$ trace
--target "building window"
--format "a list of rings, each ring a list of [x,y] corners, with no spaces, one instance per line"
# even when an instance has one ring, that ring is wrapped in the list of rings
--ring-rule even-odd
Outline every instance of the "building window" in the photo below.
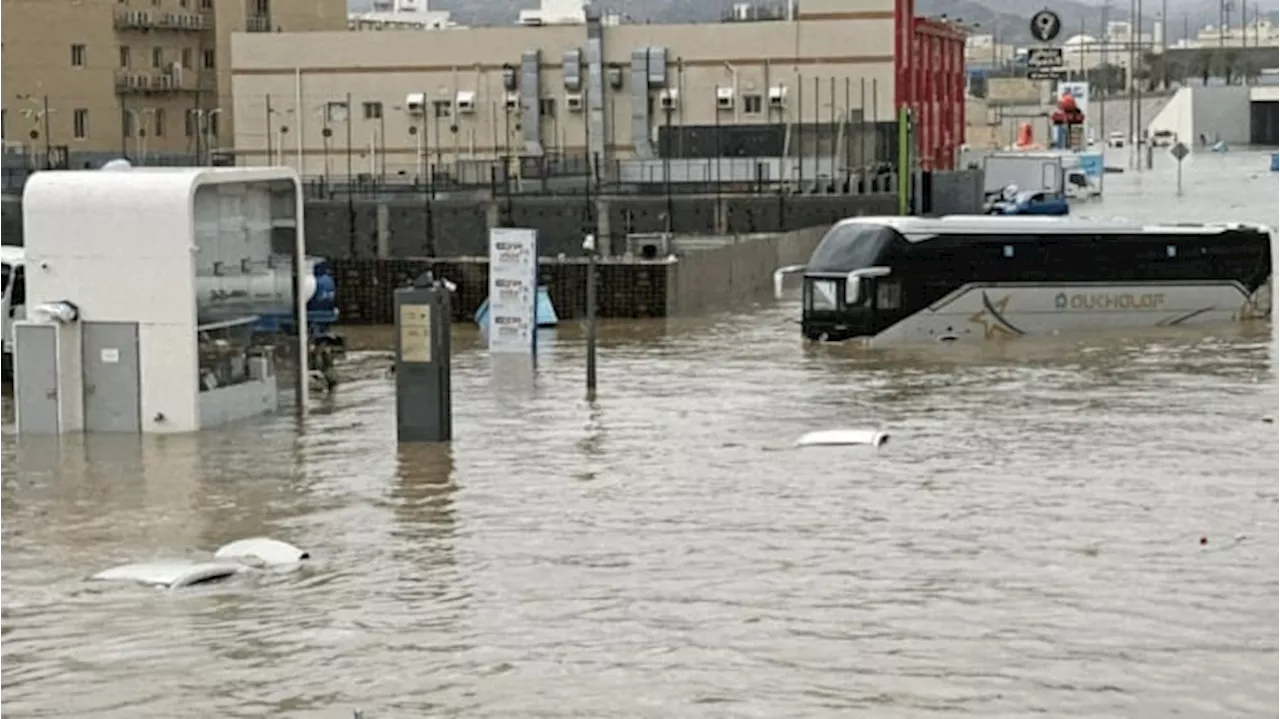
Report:
[[[153,68],[162,68],[164,65],[164,52],[162,47],[153,47],[151,55],[151,59]]]
[[[86,139],[88,136],[88,117],[89,111],[86,109],[75,109],[73,112],[73,133],[75,139]]]
[[[198,113],[200,111],[193,109],[189,109],[185,115],[185,133],[186,137],[194,137],[196,134],[196,129]]]
[[[188,8],[189,6],[189,0],[179,0],[179,4],[181,8]]]
[[[193,52],[192,48],[183,48],[181,51],[181,64],[184,69],[192,69],[193,65]]]
[[[154,112],[154,136],[159,137],[165,136],[166,132],[167,119],[165,110],[162,108],[157,108]]]
[[[745,94],[743,97],[743,111],[748,114],[760,114],[763,110],[763,99],[761,95],[757,94]]]
[[[122,134],[126,137],[133,137],[135,133],[134,122],[134,113],[126,109],[122,109]]]
[[[216,69],[216,61],[215,54],[213,49],[205,49],[202,54],[203,65],[204,69]]]
[[[330,123],[343,123],[347,121],[348,117],[348,108],[346,102],[329,102],[326,106],[326,121]]]
[[[131,49],[127,46],[121,46],[119,49],[119,57],[120,67],[126,69],[131,67]]]
[[[260,16],[266,16],[270,14],[270,0],[254,0],[254,14]]]
[[[364,119],[381,119],[383,116],[383,107],[381,102],[363,102],[363,111]]]
[[[73,44],[71,47],[71,65],[77,67],[82,67],[86,65],[86,46],[83,44]]]
[[[555,98],[541,98],[539,104],[540,115],[545,118],[556,118],[556,105]]]
[[[432,102],[433,108],[433,116],[436,118],[447,118],[451,116],[452,106],[452,102],[448,100],[436,100]]]
[[[201,9],[209,10],[213,8],[213,0],[201,0],[200,5]]]
[[[209,114],[207,117],[205,131],[207,135],[216,137],[220,134],[219,127],[220,114]]]

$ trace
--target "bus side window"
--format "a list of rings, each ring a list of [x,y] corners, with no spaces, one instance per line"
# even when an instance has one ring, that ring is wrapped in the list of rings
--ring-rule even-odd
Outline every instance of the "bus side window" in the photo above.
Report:
[[[900,280],[895,280],[882,279],[877,282],[876,299],[876,310],[893,310],[900,309],[902,305],[902,288]]]

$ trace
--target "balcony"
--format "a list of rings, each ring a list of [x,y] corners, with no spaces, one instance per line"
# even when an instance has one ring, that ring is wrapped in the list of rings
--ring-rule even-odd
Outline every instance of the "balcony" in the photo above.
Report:
[[[190,13],[155,12],[141,10],[123,10],[116,13],[114,17],[114,26],[116,30],[168,30],[186,32],[202,32],[213,28],[212,16]]]
[[[272,32],[272,26],[270,16],[262,14],[249,15],[246,19],[246,31],[253,33],[263,33]]]
[[[213,85],[213,79],[211,73],[207,79],[197,71],[175,72],[158,71],[142,72],[121,71],[116,74],[115,85],[117,94],[126,95],[151,95],[172,93],[195,92],[211,89]]]

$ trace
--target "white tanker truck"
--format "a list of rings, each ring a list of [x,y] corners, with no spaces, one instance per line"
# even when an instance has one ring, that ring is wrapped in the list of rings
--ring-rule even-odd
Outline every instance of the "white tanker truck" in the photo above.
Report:
[[[197,302],[198,324],[206,324],[255,315],[259,318],[256,329],[265,332],[285,331],[293,326],[293,303],[292,258],[280,255],[265,263],[237,268],[233,271],[197,278]],[[341,344],[339,339],[330,334],[330,328],[339,315],[335,305],[335,283],[323,258],[307,257],[303,287],[307,300],[309,331],[319,343]],[[25,253],[22,247],[0,247],[0,260],[3,277],[3,369],[5,378],[10,377],[12,352],[12,322],[26,318]]]

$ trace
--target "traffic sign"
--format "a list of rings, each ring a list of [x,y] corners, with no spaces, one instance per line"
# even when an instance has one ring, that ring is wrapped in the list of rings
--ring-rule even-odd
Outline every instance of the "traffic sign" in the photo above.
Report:
[[[1064,65],[1064,57],[1063,48],[1059,47],[1040,47],[1036,48],[1029,48],[1027,52],[1027,64],[1029,68],[1037,69],[1054,68],[1060,67]]]
[[[1060,80],[1066,76],[1066,72],[1064,68],[1045,68],[1043,69],[1035,69],[1027,71],[1027,78],[1030,80]]]
[[[1184,159],[1191,153],[1190,149],[1183,141],[1178,141],[1170,148],[1169,152],[1175,159],[1177,163],[1176,168],[1176,192],[1178,196],[1182,196],[1183,192],[1182,171]]]
[[[1060,34],[1062,27],[1061,19],[1056,13],[1046,8],[1037,12],[1031,17],[1030,30],[1033,37],[1042,42],[1051,42]]]

